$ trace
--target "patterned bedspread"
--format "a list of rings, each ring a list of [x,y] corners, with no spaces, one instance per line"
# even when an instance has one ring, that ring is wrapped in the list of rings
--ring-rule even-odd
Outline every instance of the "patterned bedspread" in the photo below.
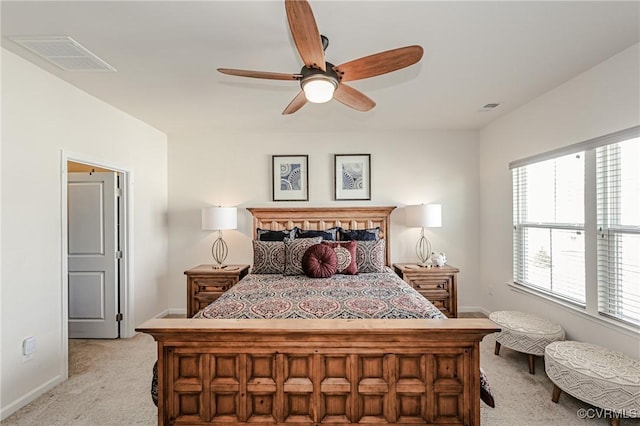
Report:
[[[365,273],[357,275],[342,275],[338,274],[326,279],[310,278],[303,275],[287,276],[276,274],[249,274],[214,302],[197,313],[193,318],[232,319],[292,319],[299,318],[322,319],[360,319],[377,318],[382,319],[447,318],[443,313],[395,274],[389,267],[385,273]],[[484,373],[481,368],[481,399],[490,406],[494,408],[494,401],[491,389]],[[153,375],[151,393],[153,401],[157,406],[157,361],[153,367]]]
[[[197,313],[193,318],[234,319],[358,319],[377,318],[381,319],[446,318],[437,308],[401,279],[389,267],[385,273],[365,273],[357,275],[343,275],[337,274],[330,278],[310,278],[303,275],[286,276],[277,274],[249,274],[214,302]]]

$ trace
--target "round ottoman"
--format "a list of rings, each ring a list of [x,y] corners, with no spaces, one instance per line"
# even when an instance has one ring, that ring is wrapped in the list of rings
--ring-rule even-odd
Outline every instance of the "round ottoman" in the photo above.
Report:
[[[555,322],[532,314],[518,311],[495,311],[490,314],[489,318],[501,327],[502,331],[495,334],[496,343],[495,348],[495,354],[499,355],[501,345],[516,351],[524,353],[529,355],[528,360],[530,374],[535,374],[535,356],[543,356],[545,353],[545,347],[552,342],[565,340],[565,333],[561,326]]]
[[[596,345],[574,341],[553,342],[545,348],[545,369],[549,378],[554,384],[552,401],[557,403],[562,390],[578,399],[604,410],[601,417],[610,417],[610,425],[619,425],[619,417],[640,417],[640,361],[623,354]]]

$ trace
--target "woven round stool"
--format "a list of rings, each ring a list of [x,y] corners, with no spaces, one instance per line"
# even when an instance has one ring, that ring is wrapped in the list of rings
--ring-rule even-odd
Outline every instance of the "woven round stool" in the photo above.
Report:
[[[496,311],[489,315],[490,319],[501,327],[502,331],[495,334],[496,343],[495,348],[495,354],[499,355],[501,345],[516,351],[528,354],[529,370],[530,374],[535,374],[535,356],[544,356],[545,347],[551,342],[565,340],[565,333],[561,326],[556,322],[528,313],[517,311]]]
[[[606,411],[602,414],[610,418],[610,425],[615,426],[619,425],[619,417],[640,417],[640,361],[623,354],[596,345],[573,341],[565,341],[550,343],[545,349],[545,369],[549,378],[554,384],[552,401],[557,403],[563,390],[574,397]]]

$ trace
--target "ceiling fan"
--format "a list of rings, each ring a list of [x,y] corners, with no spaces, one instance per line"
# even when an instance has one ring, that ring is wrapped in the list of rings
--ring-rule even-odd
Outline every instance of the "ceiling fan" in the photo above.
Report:
[[[222,73],[237,76],[266,79],[299,81],[302,89],[281,114],[292,114],[304,106],[307,102],[324,103],[334,98],[345,105],[359,111],[369,111],[375,106],[375,102],[364,94],[343,82],[358,80],[384,74],[404,68],[416,63],[422,58],[423,50],[421,46],[415,45],[398,48],[370,55],[336,66],[326,61],[324,52],[328,45],[328,39],[319,33],[310,5],[307,0],[285,0],[285,8],[291,33],[304,65],[299,73],[293,74],[222,68],[217,69]]]

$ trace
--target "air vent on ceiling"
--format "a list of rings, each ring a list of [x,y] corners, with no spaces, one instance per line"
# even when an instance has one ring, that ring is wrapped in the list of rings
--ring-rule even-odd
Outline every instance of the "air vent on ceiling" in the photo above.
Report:
[[[498,103],[488,103],[481,107],[480,112],[485,112],[490,111],[496,108],[501,104]]]
[[[69,36],[41,36],[37,37],[10,37],[10,39],[39,56],[66,71],[99,71],[116,72],[116,69],[94,54]]]

